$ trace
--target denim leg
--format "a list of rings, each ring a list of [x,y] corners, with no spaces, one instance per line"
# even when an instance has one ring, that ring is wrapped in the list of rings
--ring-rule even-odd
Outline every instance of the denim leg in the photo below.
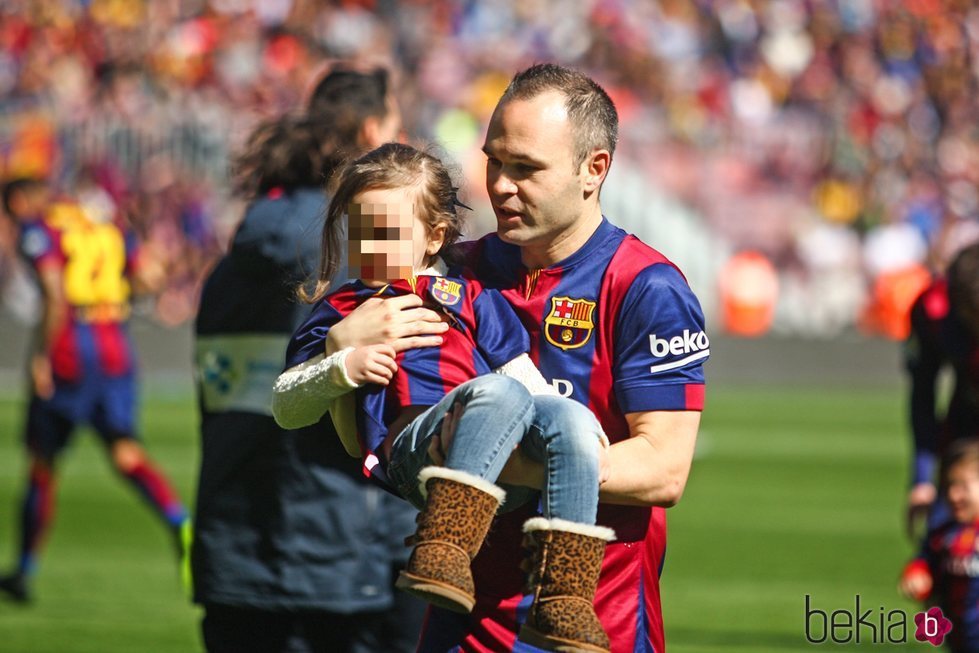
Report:
[[[528,433],[521,443],[521,449],[531,458],[545,465],[546,471],[542,500],[544,517],[561,519],[584,524],[595,524],[597,514],[599,478],[598,449],[602,430],[597,420],[587,407],[574,400],[552,396],[534,396],[534,420]]]
[[[406,498],[413,503],[420,499],[417,489],[417,475],[422,468],[433,463],[427,454],[430,439],[440,433],[444,415],[455,403],[463,407],[445,462],[447,468],[466,472],[495,483],[512,451],[529,430],[534,414],[534,400],[523,385],[511,378],[496,374],[488,374],[474,378],[454,388],[439,403],[423,412],[397,435],[392,445],[388,474]]]

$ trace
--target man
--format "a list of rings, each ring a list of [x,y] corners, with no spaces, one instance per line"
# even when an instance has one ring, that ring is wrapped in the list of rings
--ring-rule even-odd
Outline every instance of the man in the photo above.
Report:
[[[271,386],[280,369],[290,334],[304,319],[309,308],[296,301],[296,288],[317,269],[325,201],[323,180],[342,159],[336,152],[365,150],[398,137],[401,122],[386,73],[340,70],[329,73],[314,90],[307,120],[283,119],[257,129],[242,160],[242,190],[253,198],[226,257],[220,261],[205,285],[196,326],[196,353],[202,417],[202,456],[193,557],[196,602],[204,604],[203,635],[208,651],[241,653],[409,651],[414,647],[424,606],[403,595],[393,596],[393,568],[406,557],[399,544],[414,523],[411,507],[367,482],[358,464],[345,455],[329,419],[309,428],[282,431],[271,417]],[[345,126],[338,134],[331,126]]]
[[[710,352],[700,307],[679,271],[659,253],[609,223],[602,216],[598,195],[611,163],[617,136],[617,112],[604,90],[582,73],[545,63],[517,73],[495,109],[485,141],[487,190],[497,218],[497,233],[483,238],[475,247],[470,261],[482,282],[502,290],[531,334],[531,356],[558,391],[591,407],[613,444],[608,451],[612,474],[602,486],[598,523],[614,528],[619,539],[607,547],[594,605],[615,652],[665,650],[658,579],[665,555],[665,508],[679,502],[689,473],[704,399],[703,364]],[[528,517],[527,510],[518,510],[498,518],[473,566],[478,598],[472,615],[460,615],[432,608],[422,636],[420,651],[513,651],[520,626],[537,618],[532,596],[522,596],[519,524]],[[368,302],[331,330],[328,350],[437,333],[419,308]],[[542,470],[516,450],[499,481],[542,486]]]
[[[933,528],[949,516],[943,500],[936,503],[937,491],[934,481],[937,463],[943,449],[952,440],[979,436],[979,242],[963,249],[951,263],[946,278],[937,280],[922,293],[911,308],[911,334],[906,346],[906,365],[910,378],[910,413],[914,447],[911,488],[908,500],[908,531],[912,535],[920,516],[934,506],[929,522]],[[937,390],[939,374],[946,367],[954,372],[954,388],[943,417],[939,417]]]
[[[186,511],[165,476],[152,464],[139,442],[135,428],[136,387],[134,351],[128,333],[130,279],[152,287],[160,277],[152,263],[141,261],[133,239],[115,224],[112,216],[97,215],[73,201],[48,202],[46,186],[40,180],[20,179],[8,183],[3,190],[3,207],[19,228],[18,250],[33,270],[42,295],[42,316],[35,335],[30,361],[31,395],[26,425],[26,440],[29,456],[29,475],[22,508],[20,559],[13,573],[0,579],[0,589],[16,601],[30,600],[30,584],[43,540],[53,517],[57,461],[77,426],[88,424],[94,428],[104,443],[114,468],[145,497],[167,526],[181,555],[189,541],[189,522]]]

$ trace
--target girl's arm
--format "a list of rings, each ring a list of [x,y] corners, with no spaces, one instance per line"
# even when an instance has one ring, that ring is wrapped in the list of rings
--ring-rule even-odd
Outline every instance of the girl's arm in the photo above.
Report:
[[[353,351],[352,347],[335,352],[329,356],[320,354],[284,372],[277,378],[273,387],[272,406],[273,415],[279,426],[285,429],[293,429],[314,424],[320,420],[327,411],[335,398],[359,386],[347,373],[345,362],[348,355]]]
[[[366,383],[387,385],[397,368],[395,360],[396,353],[392,347],[382,344],[355,348],[347,347],[328,356],[321,354],[289,369],[278,377],[273,387],[272,413],[280,427],[290,429],[311,425],[319,421],[331,406],[336,398]]]

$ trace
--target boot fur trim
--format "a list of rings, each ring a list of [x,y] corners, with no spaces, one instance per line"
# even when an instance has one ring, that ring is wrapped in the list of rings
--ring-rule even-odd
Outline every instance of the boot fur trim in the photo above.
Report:
[[[523,526],[523,533],[545,530],[554,530],[567,532],[600,539],[608,542],[616,539],[615,532],[610,528],[596,525],[584,524],[556,518],[549,519],[542,517],[534,517],[527,520]]]
[[[504,501],[506,494],[504,490],[491,482],[469,473],[440,466],[429,466],[420,470],[418,478],[420,491],[423,497],[427,499],[427,481],[432,478],[441,478],[470,486],[491,496],[501,505]]]

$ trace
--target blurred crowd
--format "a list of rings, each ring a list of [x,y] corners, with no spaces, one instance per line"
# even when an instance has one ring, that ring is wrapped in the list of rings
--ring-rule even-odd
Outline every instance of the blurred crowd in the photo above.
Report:
[[[860,325],[872,331],[901,336],[892,315],[964,243],[979,236],[979,131],[976,126],[979,61],[979,10],[968,0],[544,0],[334,0],[6,0],[0,8],[0,177],[44,175],[66,189],[81,186],[103,205],[122,212],[169,266],[170,287],[155,307],[160,318],[173,324],[191,316],[202,272],[222,249],[242,207],[231,195],[230,157],[258,119],[299,108],[314,77],[333,59],[388,65],[396,75],[408,135],[437,143],[459,163],[473,201],[479,203],[483,161],[479,148],[488,115],[513,72],[535,61],[552,60],[584,69],[607,88],[621,111],[621,144],[615,165],[641,175],[652,192],[676,199],[732,251],[763,257],[778,284],[774,327],[819,333]],[[0,275],[10,277],[10,235],[0,237]],[[480,204],[476,231],[490,225],[488,210]]]

